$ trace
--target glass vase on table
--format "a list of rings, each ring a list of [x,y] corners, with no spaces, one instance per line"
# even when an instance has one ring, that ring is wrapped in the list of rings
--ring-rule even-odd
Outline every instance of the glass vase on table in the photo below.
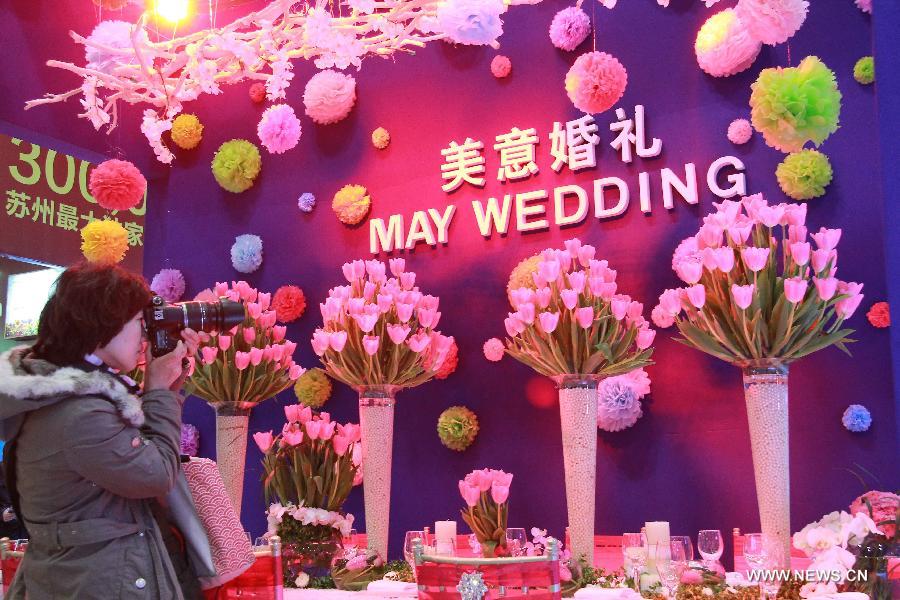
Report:
[[[698,534],[698,550],[703,560],[702,563],[704,567],[713,570],[724,552],[724,547],[722,535],[719,530],[701,530]]]
[[[622,540],[623,564],[627,575],[631,577],[634,583],[636,592],[640,593],[640,577],[647,562],[648,550],[646,535],[642,533],[624,533]]]

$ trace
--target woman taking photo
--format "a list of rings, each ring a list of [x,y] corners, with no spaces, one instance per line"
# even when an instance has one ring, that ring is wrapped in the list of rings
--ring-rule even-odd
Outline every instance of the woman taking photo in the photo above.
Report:
[[[153,296],[144,280],[116,266],[80,265],[66,269],[42,312],[37,341],[31,348],[16,348],[0,356],[0,437],[8,442],[3,456],[15,510],[29,534],[29,544],[8,597],[35,600],[64,598],[91,599],[194,599],[199,589],[182,556],[172,559],[169,529],[155,498],[164,497],[174,485],[180,469],[179,448],[183,397],[177,393],[187,373],[181,360],[194,354],[201,335],[186,329],[175,351],[157,358],[147,357],[143,394],[120,374],[133,370],[140,360],[145,336],[142,314]]]

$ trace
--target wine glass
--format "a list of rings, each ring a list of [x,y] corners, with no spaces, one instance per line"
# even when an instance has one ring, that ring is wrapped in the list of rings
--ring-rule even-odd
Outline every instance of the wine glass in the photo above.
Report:
[[[684,549],[684,555],[688,563],[694,559],[693,545],[690,536],[679,536],[670,536],[670,541],[681,544]]]
[[[640,575],[647,561],[648,551],[647,540],[645,534],[641,533],[625,533],[622,538],[623,566],[634,582],[636,590],[640,592]]]
[[[524,556],[526,548],[525,546],[527,539],[525,528],[506,528],[506,536],[507,546],[510,556],[515,557]]]
[[[682,540],[675,541],[671,540],[668,543],[664,542],[658,542],[656,549],[656,568],[661,582],[666,589],[668,598],[674,598],[683,573],[687,568],[687,560],[685,552],[685,547]]]
[[[711,569],[721,557],[724,550],[723,539],[720,530],[701,530],[698,534],[698,549],[700,554],[703,559],[703,564]]]
[[[415,541],[417,540],[424,545],[424,535],[423,531],[407,531],[404,540],[404,557],[411,568],[415,573],[415,555],[414,551],[415,545]]]
[[[762,598],[775,597],[780,586],[772,575],[773,570],[781,568],[784,558],[784,548],[777,537],[761,533],[754,533],[745,536],[743,551],[744,556],[751,570],[757,571],[757,579],[760,585]]]

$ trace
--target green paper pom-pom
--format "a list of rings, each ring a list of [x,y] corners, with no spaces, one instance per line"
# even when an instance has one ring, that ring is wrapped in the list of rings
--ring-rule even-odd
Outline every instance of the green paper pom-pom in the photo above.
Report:
[[[797,67],[785,68],[769,68],[762,70],[756,81],[751,86],[752,91],[750,100],[752,123],[755,129],[763,134],[767,145],[784,152],[796,152],[802,149],[806,142],[811,141],[817,146],[838,129],[841,98],[833,72],[816,56],[808,56]]]
[[[241,139],[233,139],[222,144],[216,153],[212,162],[212,169],[214,177],[221,187],[230,192],[239,193],[249,189],[253,184],[261,169],[261,160],[258,148],[251,142]]]
[[[332,392],[332,384],[329,378],[323,369],[317,368],[313,368],[305,371],[296,381],[294,387],[294,391],[299,403],[314,409],[321,408],[330,397]]]
[[[855,63],[853,73],[854,78],[858,83],[866,85],[873,83],[875,81],[874,60],[872,56],[866,56],[861,58]]]
[[[473,442],[479,431],[478,417],[470,410],[463,406],[454,406],[443,411],[439,417],[437,425],[437,430],[442,443],[448,448],[461,452],[468,448]]]
[[[833,171],[827,156],[815,150],[808,149],[788,155],[776,170],[776,175],[779,185],[786,195],[797,200],[807,200],[821,196],[825,193],[825,187],[832,181]]]

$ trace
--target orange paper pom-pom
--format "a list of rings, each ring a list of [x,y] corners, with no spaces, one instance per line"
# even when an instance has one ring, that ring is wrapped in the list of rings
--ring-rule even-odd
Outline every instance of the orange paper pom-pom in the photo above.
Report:
[[[306,302],[304,293],[299,287],[292,285],[288,285],[278,288],[271,302],[271,307],[276,313],[276,317],[279,322],[285,323],[293,321],[299,318],[305,310],[306,306]]]
[[[350,225],[354,225],[362,221],[368,213],[371,205],[371,200],[364,186],[349,184],[339,190],[333,198],[332,207],[341,222]]]
[[[140,171],[133,163],[124,160],[110,159],[101,163],[90,172],[89,190],[101,207],[110,210],[126,210],[138,205],[142,200],[146,191],[147,183]]]
[[[891,325],[889,303],[884,301],[873,304],[867,314],[868,321],[875,327],[880,328],[886,328]]]

